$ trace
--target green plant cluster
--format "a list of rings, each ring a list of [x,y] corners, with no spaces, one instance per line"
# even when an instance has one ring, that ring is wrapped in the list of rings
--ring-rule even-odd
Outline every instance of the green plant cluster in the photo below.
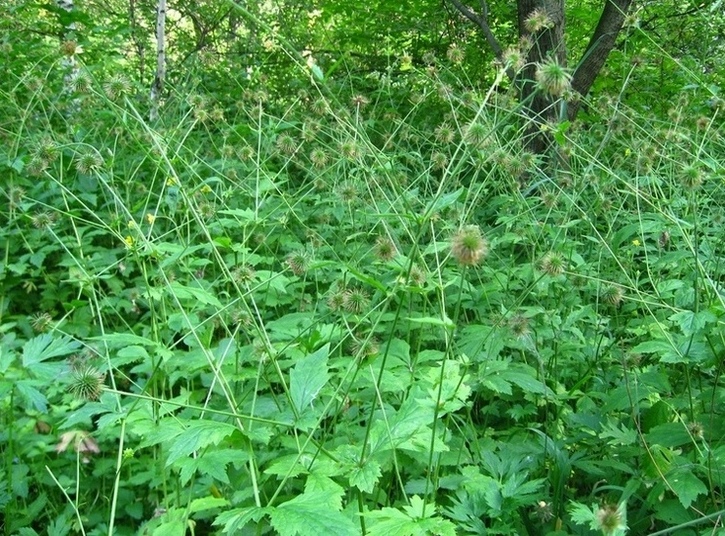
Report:
[[[3,207],[0,211],[0,451],[0,498],[5,534],[144,534],[419,535],[712,534],[719,529],[725,474],[725,391],[721,388],[725,345],[725,172],[725,141],[720,102],[692,89],[662,118],[646,116],[615,97],[588,102],[587,122],[549,126],[560,161],[555,166],[525,149],[525,118],[509,92],[466,86],[451,59],[430,57],[422,68],[411,65],[404,82],[370,77],[327,80],[319,68],[297,70],[295,91],[271,95],[257,80],[235,95],[207,90],[202,82],[174,85],[157,122],[150,122],[144,89],[119,70],[82,64],[69,91],[60,51],[31,59],[8,48],[10,60],[0,99],[0,124]]]

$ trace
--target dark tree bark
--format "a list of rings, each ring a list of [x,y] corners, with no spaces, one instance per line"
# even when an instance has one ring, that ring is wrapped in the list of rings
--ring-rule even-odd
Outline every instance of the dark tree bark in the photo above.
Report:
[[[586,96],[597,76],[601,70],[610,52],[614,47],[617,37],[623,26],[627,14],[633,2],[632,0],[606,0],[602,14],[579,64],[575,71],[572,81],[572,88],[582,96]],[[575,119],[579,109],[580,100],[569,104],[568,115],[570,120]]]
[[[528,40],[532,43],[527,56],[527,65],[518,76],[521,102],[525,105],[525,110],[529,118],[529,124],[526,130],[525,144],[528,149],[537,154],[546,153],[551,143],[550,137],[539,127],[544,123],[557,120],[560,114],[561,100],[537,89],[535,78],[537,66],[543,62],[552,59],[562,66],[566,66],[567,57],[564,36],[565,29],[564,0],[518,0],[518,28],[520,37]],[[527,28],[526,21],[535,10],[543,11],[551,20],[551,26],[531,33]]]
[[[565,43],[565,0],[517,0],[519,37],[531,44],[528,49],[526,66],[520,73],[506,72],[519,89],[519,97],[530,123],[525,137],[528,149],[538,154],[547,153],[551,142],[539,127],[548,121],[565,119],[574,120],[580,108],[579,100],[587,95],[615,44],[633,0],[603,0],[603,8],[600,18],[587,47],[572,76],[571,88],[578,96],[567,103],[561,97],[549,95],[538,89],[536,82],[536,67],[544,61],[555,61],[563,67],[567,67],[567,53]],[[479,27],[488,45],[498,60],[503,60],[503,48],[496,38],[488,22],[488,5],[486,0],[478,0],[478,10],[463,4],[461,0],[448,0],[460,13]],[[549,17],[549,23],[545,28],[532,29],[526,20],[537,10]]]

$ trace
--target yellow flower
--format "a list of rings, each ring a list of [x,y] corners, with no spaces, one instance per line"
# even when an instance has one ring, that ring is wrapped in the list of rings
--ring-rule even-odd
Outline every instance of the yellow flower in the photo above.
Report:
[[[130,229],[132,229],[136,227],[136,224],[134,220],[129,220],[127,223],[127,227]]]
[[[201,193],[206,194],[213,192],[210,186],[205,184],[206,185],[203,185],[201,189],[200,188]]]
[[[178,184],[178,182],[176,178],[174,177],[169,177],[166,182],[166,185],[169,186],[177,186]]]
[[[153,224],[155,221],[156,216],[155,215],[151,213],[147,213],[145,217],[147,221],[149,224]]]
[[[132,236],[128,235],[123,239],[128,249],[132,248],[134,244],[134,240]]]
[[[634,239],[633,241],[632,239],[632,245],[636,247],[638,247],[642,244],[641,243],[638,239]]]

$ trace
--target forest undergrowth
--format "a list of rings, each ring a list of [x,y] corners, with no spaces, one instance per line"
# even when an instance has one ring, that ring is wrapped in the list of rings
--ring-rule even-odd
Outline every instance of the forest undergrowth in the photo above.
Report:
[[[7,78],[0,99],[3,174],[0,243],[0,404],[2,408],[0,495],[6,534],[153,534],[410,535],[721,534],[725,472],[725,390],[720,386],[725,352],[725,145],[722,102],[696,84],[673,103],[666,119],[657,119],[615,97],[587,100],[581,120],[541,126],[559,158],[549,160],[526,149],[527,122],[521,107],[499,83],[475,90],[433,59],[401,85],[382,79],[324,80],[320,72],[299,70],[295,89],[274,93],[260,80],[220,91],[189,82],[172,87],[155,122],[149,120],[145,91],[121,74],[81,67],[70,95],[49,75],[62,59],[50,58]]]

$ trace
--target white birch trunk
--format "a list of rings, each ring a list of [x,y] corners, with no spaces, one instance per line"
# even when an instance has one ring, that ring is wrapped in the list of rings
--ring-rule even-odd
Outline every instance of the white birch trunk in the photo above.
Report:
[[[152,86],[150,95],[151,103],[150,120],[155,121],[158,117],[159,105],[164,86],[166,70],[165,37],[166,0],[158,0],[157,9],[156,34],[157,46],[157,61],[156,72]]]
[[[76,29],[75,23],[66,24],[63,34],[62,52],[65,56],[61,62],[64,71],[63,80],[63,87],[62,94],[66,96],[70,99],[68,108],[66,114],[70,120],[80,109],[80,99],[71,97],[76,93],[78,79],[81,76],[80,69],[76,54],[79,49],[73,35]],[[59,8],[69,13],[73,11],[74,7],[74,0],[56,0],[56,3]]]

